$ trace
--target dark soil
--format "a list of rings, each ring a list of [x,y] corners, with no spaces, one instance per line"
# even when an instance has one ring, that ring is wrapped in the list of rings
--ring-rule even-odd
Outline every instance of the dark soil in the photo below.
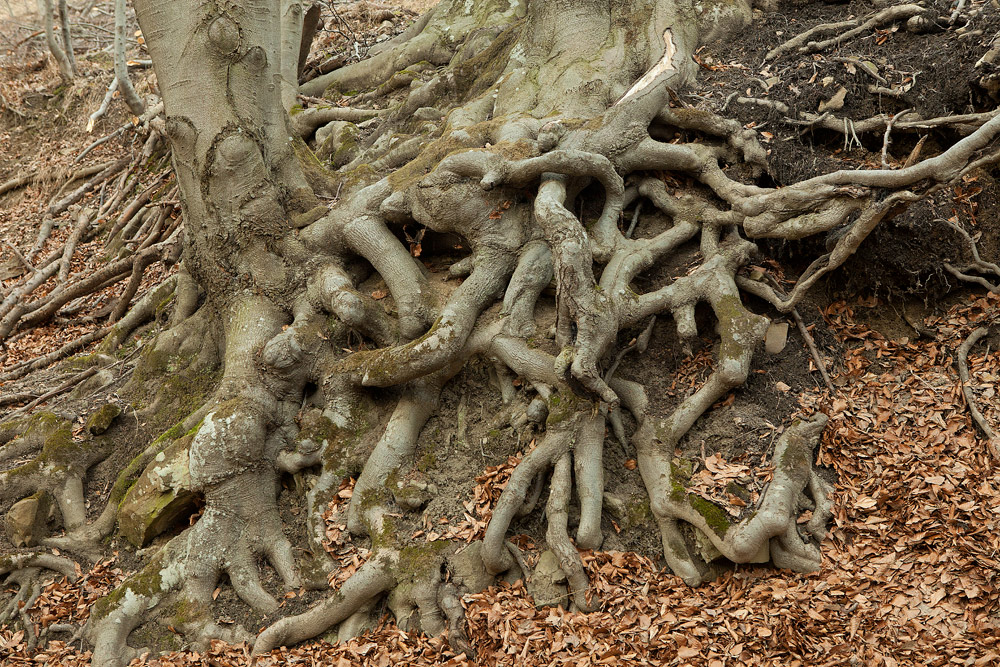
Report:
[[[763,54],[813,26],[862,16],[891,3],[852,2],[848,4],[811,3],[798,11],[793,21],[780,14],[758,14],[752,24],[733,39],[709,45],[698,54],[701,61],[713,63],[703,68],[692,104],[707,103],[726,114],[773,136],[768,145],[773,183],[784,185],[840,169],[880,167],[884,133],[859,134],[846,151],[844,133],[789,124],[780,112],[755,105],[737,103],[733,95],[782,102],[796,115],[800,112],[818,113],[819,104],[830,99],[842,85],[847,91],[843,108],[832,113],[837,117],[859,121],[881,114],[896,114],[908,109],[926,118],[991,111],[997,103],[983,86],[984,69],[974,67],[985,51],[980,38],[962,38],[954,32],[913,34],[901,24],[888,25],[816,54],[786,53],[766,62]],[[956,287],[954,278],[941,269],[942,257],[961,262],[971,258],[966,242],[943,222],[949,220],[983,232],[979,247],[985,257],[998,257],[1000,231],[994,225],[979,225],[975,212],[995,203],[998,189],[993,178],[985,174],[972,177],[958,189],[941,191],[884,222],[830,281],[831,292],[839,296],[873,293],[893,299],[915,293],[933,301]],[[929,158],[959,140],[969,130],[951,129],[893,132],[887,153],[889,164],[897,167],[908,158],[920,138],[927,136],[920,157]],[[823,250],[815,243],[786,243],[774,249],[778,257],[801,270]],[[1000,32],[1000,14],[988,10],[970,26],[988,36]],[[942,0],[928,4],[933,15],[947,16],[953,3]],[[898,97],[868,91],[874,84],[906,91]],[[858,63],[870,63],[885,83],[880,83]],[[983,190],[967,197],[970,189]]]

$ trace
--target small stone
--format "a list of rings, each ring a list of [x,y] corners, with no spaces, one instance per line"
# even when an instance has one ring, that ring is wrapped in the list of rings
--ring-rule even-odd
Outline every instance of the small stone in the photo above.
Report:
[[[426,483],[414,481],[402,482],[398,484],[398,491],[394,494],[394,498],[399,506],[406,511],[414,512],[420,509],[428,503],[432,496]]]
[[[193,491],[189,467],[189,438],[180,438],[163,451],[164,458],[149,466],[127,494],[121,505],[119,516],[120,533],[136,547],[141,547],[175,523],[181,517],[194,511],[196,503],[196,495]]]
[[[333,121],[320,127],[316,132],[315,138],[317,146],[323,146],[327,139],[332,136],[339,137],[341,133],[349,124],[344,121]],[[331,148],[335,150],[336,146]],[[338,146],[341,142],[337,142]]]
[[[605,508],[614,516],[620,520],[623,520],[627,515],[627,510],[625,502],[620,498],[610,493],[605,492],[603,495],[603,503]]]
[[[546,550],[540,556],[534,570],[533,577],[542,576],[555,583],[560,583],[566,581],[566,576],[560,566],[558,558],[552,550]]]
[[[539,397],[535,397],[530,403],[526,411],[527,418],[532,422],[538,424],[544,423],[548,415],[548,406],[546,402]]]
[[[818,112],[823,113],[829,111],[835,111],[843,109],[847,93],[847,89],[842,85],[829,101],[820,101],[818,108]]]
[[[769,326],[765,334],[765,349],[767,353],[773,355],[782,352],[786,345],[789,326],[787,322],[776,323],[772,322]]]
[[[86,426],[87,431],[92,435],[99,435],[105,432],[113,422],[121,413],[121,409],[116,405],[112,403],[106,403],[89,416]]]
[[[5,524],[6,533],[14,547],[31,547],[37,545],[47,534],[46,523],[50,502],[48,494],[41,492],[33,496],[23,499],[13,505],[7,513]]]
[[[558,557],[550,549],[542,553],[527,584],[528,591],[533,597],[537,608],[559,604],[567,605],[568,601],[568,591],[565,583],[566,577],[559,566]]]

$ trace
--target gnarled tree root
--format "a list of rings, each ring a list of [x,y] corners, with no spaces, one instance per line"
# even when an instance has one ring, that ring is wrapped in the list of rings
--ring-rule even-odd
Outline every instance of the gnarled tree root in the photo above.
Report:
[[[686,490],[675,478],[671,461],[672,449],[667,452],[652,434],[637,440],[639,465],[651,497],[651,508],[660,526],[666,559],[672,570],[692,586],[704,580],[704,565],[700,566],[691,555],[677,524],[678,520],[686,521],[706,535],[723,556],[736,563],[761,562],[769,556],[777,566],[802,572],[814,571],[819,568],[821,558],[818,545],[825,535],[825,522],[829,515],[830,501],[827,495],[829,489],[811,468],[813,450],[827,421],[826,416],[820,413],[811,418],[797,420],[787,427],[776,444],[773,458],[775,467],[774,476],[759,505],[749,518],[733,525],[721,509]],[[803,509],[813,509],[815,520],[806,525],[806,532],[815,542],[807,543],[799,532],[797,520]]]
[[[419,545],[384,549],[371,556],[336,592],[304,613],[281,619],[263,631],[254,642],[252,653],[257,656],[280,646],[291,645],[319,635],[339,625],[341,640],[352,634],[356,618],[365,618],[373,602],[384,594],[389,593],[388,604],[401,626],[419,628],[433,637],[447,630],[453,648],[471,653],[462,623],[463,611],[458,599],[459,589],[457,584],[443,580],[442,569],[454,555],[457,544],[443,540]]]
[[[74,582],[78,577],[78,567],[73,561],[51,553],[31,551],[0,556],[0,579],[5,579],[10,584],[18,584],[18,591],[0,610],[0,625],[11,623],[20,624],[25,633],[29,650],[35,647],[39,638],[35,631],[35,623],[29,618],[27,613],[41,593],[44,576],[43,570],[53,571]]]
[[[1000,438],[990,425],[978,407],[971,385],[971,377],[968,364],[968,356],[971,349],[978,341],[989,333],[989,328],[981,327],[974,330],[960,346],[957,355],[957,361],[963,393],[973,419],[987,439],[987,446],[994,460],[1000,460]]]

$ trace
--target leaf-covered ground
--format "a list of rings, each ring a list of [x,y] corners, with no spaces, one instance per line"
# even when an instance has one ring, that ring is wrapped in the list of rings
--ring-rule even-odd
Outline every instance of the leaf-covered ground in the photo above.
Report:
[[[468,635],[482,665],[872,665],[992,665],[1000,662],[1000,475],[969,415],[956,366],[957,349],[974,329],[997,322],[1000,295],[968,291],[922,320],[923,336],[896,317],[896,327],[880,326],[897,305],[869,297],[835,301],[803,317],[817,323],[814,335],[837,339],[842,356],[831,360],[835,393],[816,389],[799,397],[801,412],[824,411],[831,417],[817,459],[837,475],[834,524],[823,546],[823,568],[804,576],[762,567],[742,567],[694,590],[646,556],[628,552],[587,553],[584,559],[600,610],[583,615],[554,607],[537,609],[522,581],[465,597]],[[101,102],[108,63],[95,60],[85,65],[97,79],[51,107],[59,76],[42,51],[20,41],[33,31],[5,21],[0,94],[28,118],[0,128],[0,183],[26,172],[55,173],[116,158],[122,150],[140,150],[127,135],[94,150],[76,166],[71,161],[90,142],[129,121],[119,103],[89,136],[80,121]],[[403,632],[385,616],[376,629],[340,646],[316,642],[262,656],[256,664],[411,665],[469,664],[468,657],[452,653],[443,639]],[[826,102],[842,82],[822,83],[826,75],[865,80],[864,65],[818,58],[807,73],[741,71],[729,57],[709,62],[702,53],[708,84],[721,87],[720,101],[742,76],[746,96],[777,99],[794,106],[794,87],[818,81],[801,108],[813,113],[818,89]],[[39,632],[55,624],[82,625],[93,603],[127,575],[125,560],[110,554],[76,582],[54,581],[25,613]],[[31,330],[0,351],[0,373],[99,328],[99,318],[125,289],[120,282],[86,299],[69,319]],[[0,267],[17,272],[11,248],[30,249],[59,180],[37,182],[0,198]],[[329,23],[317,44],[316,67],[331,57],[358,58],[365,43],[396,31],[413,13],[364,10]],[[479,539],[517,457],[480,470],[461,521],[428,521],[423,537],[443,536],[466,542]],[[1000,336],[994,331],[974,347],[969,357],[974,395],[989,424],[1000,427]],[[28,652],[23,631],[0,626],[0,665],[88,665],[90,656],[77,643],[53,640],[37,652]],[[754,475],[744,463],[715,454],[692,477],[692,487],[737,515],[747,503],[726,492],[728,480]],[[330,552],[344,568],[330,584],[338,587],[368,556],[364,546],[352,543],[343,524],[352,484],[347,480],[326,516]],[[241,665],[249,663],[249,647],[217,643],[209,653],[181,652],[142,659],[146,665]],[[946,198],[972,227],[996,225],[995,213],[977,204],[974,182]],[[83,276],[106,259],[100,239],[78,247],[70,276]],[[697,354],[685,362],[673,385],[692,388],[702,380],[709,356]],[[802,175],[794,145],[776,136],[772,144],[788,169]],[[861,63],[878,47],[908,38],[880,28],[867,40]],[[851,106],[863,97],[849,84],[845,109],[866,116],[882,110]],[[39,255],[64,243],[72,225],[55,228]],[[881,140],[861,159],[855,150],[839,157],[877,165]],[[81,28],[97,51],[108,41],[99,28]],[[514,536],[529,560],[539,557],[529,536]],[[897,66],[887,77],[892,85],[907,86],[906,71]],[[135,187],[139,192],[159,178],[153,169]],[[154,285],[164,274],[148,270],[143,286]],[[913,143],[903,138],[898,147],[905,158]],[[804,345],[793,329],[788,347]],[[31,401],[25,398],[0,408],[6,411]],[[803,26],[780,27],[786,38]],[[776,377],[773,392],[790,389]],[[148,70],[136,76],[140,92]],[[765,133],[782,126],[774,117]],[[5,289],[19,276],[3,277]],[[433,2],[410,3],[419,11]],[[733,102],[741,117],[751,112]],[[14,1],[11,14],[27,7]],[[912,57],[929,58],[926,47]]]

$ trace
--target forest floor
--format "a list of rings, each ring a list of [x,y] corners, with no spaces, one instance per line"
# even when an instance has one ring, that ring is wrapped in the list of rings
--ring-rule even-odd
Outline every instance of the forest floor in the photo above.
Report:
[[[467,633],[482,665],[944,665],[987,665],[1000,663],[1000,473],[970,415],[956,365],[958,349],[973,330],[997,322],[1000,294],[951,285],[938,267],[920,265],[928,248],[948,241],[934,234],[933,220],[944,215],[980,231],[983,259],[997,261],[999,187],[986,175],[943,193],[877,232],[846,267],[799,309],[830,371],[835,391],[827,390],[794,322],[782,352],[756,355],[750,381],[699,421],[682,445],[681,456],[696,461],[691,483],[737,517],[748,503],[728,492],[729,481],[765,484],[769,447],[793,415],[823,411],[831,417],[816,458],[835,487],[833,524],[824,544],[822,570],[801,575],[760,565],[720,568],[720,578],[692,590],[663,569],[660,545],[631,451],[610,445],[606,453],[609,488],[629,510],[606,517],[604,550],[582,554],[599,608],[590,614],[534,605],[530,582],[503,583],[465,599]],[[956,78],[983,54],[962,40],[940,41],[882,27],[834,53],[812,56],[808,66],[761,65],[761,53],[810,26],[865,8],[859,3],[814,8],[790,23],[782,16],[758,15],[742,37],[698,52],[703,74],[685,103],[721,108],[763,133],[780,184],[844,165],[879,167],[884,138],[789,126],[774,111],[738,101],[735,96],[783,102],[795,113],[813,113],[845,88],[840,113],[860,118],[913,107],[926,118],[963,112],[973,89]],[[13,0],[0,7],[0,119],[0,184],[30,172],[39,177],[0,196],[0,275],[4,297],[25,272],[19,258],[34,248],[48,208],[73,171],[142,149],[128,129],[73,162],[93,141],[131,123],[120,100],[87,132],[88,118],[99,106],[110,77],[106,6],[80,31],[78,59],[84,76],[71,86],[62,85],[28,2]],[[447,388],[442,410],[425,431],[451,432],[467,413],[466,448],[448,461],[427,459],[424,472],[439,488],[438,499],[426,507],[412,536],[477,541],[512,469],[533,443],[491,422],[500,405],[485,368],[472,367]],[[440,638],[400,630],[386,613],[375,629],[340,645],[317,641],[259,657],[256,664],[404,665],[471,664]],[[112,541],[105,556],[73,582],[56,578],[25,612],[39,633],[54,624],[81,625],[96,602],[140,563],[131,546]],[[659,324],[647,353],[626,359],[622,369],[643,380],[663,410],[699,385],[710,371],[712,342],[708,338],[688,357],[676,346],[666,322]],[[65,307],[59,319],[16,335],[0,351],[0,375],[98,329],[126,287],[120,281]],[[368,4],[374,9],[341,19],[330,15],[315,47],[322,53],[360,54],[365,45],[398,31],[435,0]],[[974,394],[988,424],[1000,425],[1000,334],[993,328],[968,356]],[[29,652],[24,631],[0,625],[0,664],[89,664],[89,652],[63,636]],[[365,542],[352,541],[344,524],[353,481],[348,477],[326,516],[329,551],[344,567],[331,586],[337,587],[368,556]],[[71,364],[57,364],[0,385],[0,422],[76,373]],[[185,650],[144,657],[134,665],[247,665],[249,646],[218,643],[206,654]],[[942,134],[899,133],[887,155],[890,162],[937,150]],[[99,237],[78,246],[72,258],[72,276],[95,270],[114,254]],[[64,394],[41,405],[86,416],[87,405],[114,399],[115,383],[94,394]],[[538,521],[514,524],[514,538],[532,565],[544,548]],[[771,274],[795,276],[809,247],[775,248]],[[254,616],[223,586],[216,612],[253,630]],[[35,254],[63,245],[74,227],[67,211]],[[139,332],[118,365],[118,382],[125,378],[149,332]],[[903,100],[870,94],[868,62],[889,89],[914,96]],[[113,467],[87,483],[96,513]],[[158,263],[147,270],[136,300],[169,272]],[[140,95],[149,90],[153,74],[138,61],[132,73]],[[289,593],[283,613],[301,609],[315,594]],[[159,186],[158,165],[139,177],[136,189]]]

